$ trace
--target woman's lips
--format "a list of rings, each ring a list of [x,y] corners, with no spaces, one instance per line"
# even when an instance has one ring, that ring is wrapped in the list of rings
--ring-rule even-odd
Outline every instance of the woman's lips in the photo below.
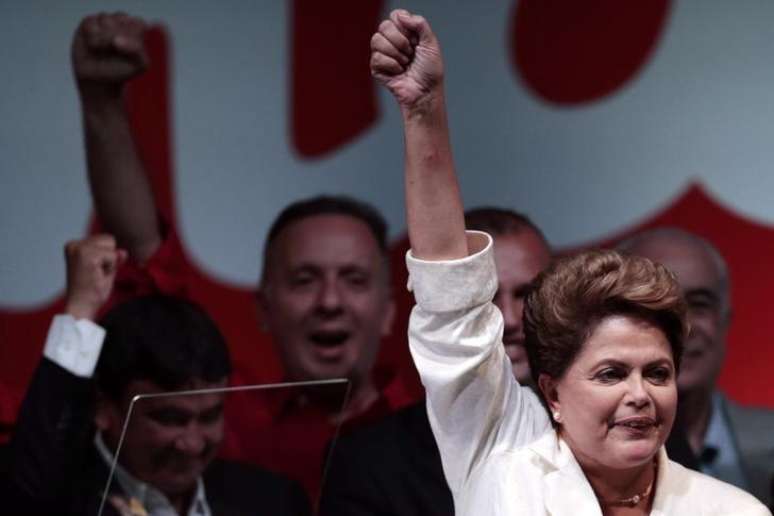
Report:
[[[656,428],[658,424],[658,420],[649,416],[633,416],[615,420],[608,426],[620,429],[628,434],[632,436],[643,436],[648,434]]]

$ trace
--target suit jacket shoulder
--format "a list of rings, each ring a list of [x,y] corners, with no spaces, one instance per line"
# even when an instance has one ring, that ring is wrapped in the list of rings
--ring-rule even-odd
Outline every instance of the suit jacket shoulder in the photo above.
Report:
[[[92,384],[90,380],[77,377],[54,363],[44,358],[37,367],[24,398],[11,444],[11,466],[9,474],[9,485],[10,503],[24,508],[24,514],[83,513],[84,507],[102,490],[107,477],[103,476],[103,485],[91,492],[87,486],[95,473],[93,458],[88,451],[93,450],[92,399]]]
[[[312,514],[308,499],[300,484],[285,477],[248,464],[222,460],[215,460],[206,469],[203,476],[206,497],[214,516],[235,516],[243,514],[268,514],[282,516],[304,516]]]
[[[752,493],[762,501],[768,504],[772,503],[772,489],[774,489],[774,410],[762,408],[743,406],[724,398],[724,408],[741,456],[742,463]]]
[[[326,516],[405,515],[449,516],[453,514],[453,501],[442,471],[440,455],[427,418],[425,403],[421,402],[398,411],[371,425],[361,428],[341,437],[333,448],[331,460],[323,488],[320,514]]]

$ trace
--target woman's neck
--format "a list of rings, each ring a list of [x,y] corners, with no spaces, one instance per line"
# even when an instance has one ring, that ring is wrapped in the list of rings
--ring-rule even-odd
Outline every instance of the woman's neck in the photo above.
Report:
[[[584,461],[578,460],[599,502],[604,516],[623,515],[648,514],[655,490],[657,472],[655,459],[640,466],[625,470],[609,468],[591,461],[584,465]]]

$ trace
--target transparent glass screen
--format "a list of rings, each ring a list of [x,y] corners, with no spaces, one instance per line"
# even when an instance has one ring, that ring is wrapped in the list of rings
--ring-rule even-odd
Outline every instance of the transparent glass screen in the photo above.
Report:
[[[135,395],[125,410],[120,432],[100,432],[95,438],[95,445],[106,466],[106,481],[98,514],[149,515],[171,506],[177,513],[225,516],[250,514],[253,509],[269,515],[272,508],[281,507],[286,514],[315,514],[328,461],[332,455],[349,394],[349,381],[331,380],[231,387],[198,388],[173,392],[145,392]]]

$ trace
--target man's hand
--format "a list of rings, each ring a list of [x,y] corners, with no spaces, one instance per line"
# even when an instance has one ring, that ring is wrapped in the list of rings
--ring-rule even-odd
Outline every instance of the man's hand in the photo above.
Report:
[[[118,267],[127,259],[127,251],[117,248],[114,237],[106,234],[92,236],[82,240],[68,242],[65,246],[65,255],[67,267],[67,279],[65,313],[71,315],[77,319],[94,319],[99,309],[110,296]]]
[[[147,68],[148,60],[143,39],[146,26],[143,20],[120,13],[109,14],[101,13],[84,18],[77,29],[72,42],[71,55],[74,74],[81,95],[84,100],[120,99],[124,84],[130,79],[142,73]]]
[[[393,10],[389,18],[381,23],[378,30],[371,39],[371,58],[370,63],[372,75],[389,89],[403,109],[411,109],[420,105],[426,100],[436,96],[442,85],[443,73],[443,62],[438,42],[426,20],[422,16],[410,14],[407,10]]]

